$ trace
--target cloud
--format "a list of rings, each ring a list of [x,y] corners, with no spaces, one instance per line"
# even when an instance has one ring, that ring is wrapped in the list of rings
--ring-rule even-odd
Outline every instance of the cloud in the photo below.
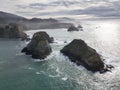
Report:
[[[119,0],[1,0],[1,3],[0,8],[2,11],[6,11],[17,14],[28,17],[49,17],[70,16],[74,16],[79,15],[84,16],[101,17],[119,17],[120,15],[120,7]],[[5,4],[8,3],[10,4]]]

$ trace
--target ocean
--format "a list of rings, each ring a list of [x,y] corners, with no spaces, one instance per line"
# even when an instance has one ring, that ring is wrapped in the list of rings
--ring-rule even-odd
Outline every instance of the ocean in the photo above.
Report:
[[[55,42],[51,44],[52,50],[53,50],[51,54],[45,60],[33,59],[32,59],[30,55],[26,55],[22,53],[21,52],[22,48],[29,42],[12,39],[0,39],[0,90],[120,90],[120,20],[97,20],[93,21],[83,21],[79,22],[83,27],[83,31],[75,32],[67,32],[67,28],[59,29],[54,29],[34,30],[30,30],[25,32],[31,37],[35,32],[42,31],[46,31],[50,36],[54,37],[55,41]],[[100,54],[103,59],[105,59],[105,63],[113,65],[114,67],[111,72],[107,72],[103,74],[98,73],[100,72],[92,73],[93,72],[87,70],[83,67],[82,66],[78,66],[70,61],[67,57],[61,54],[60,51],[64,46],[73,40],[74,39],[81,39],[85,41],[89,46],[95,49]],[[66,42],[68,43],[63,43]]]

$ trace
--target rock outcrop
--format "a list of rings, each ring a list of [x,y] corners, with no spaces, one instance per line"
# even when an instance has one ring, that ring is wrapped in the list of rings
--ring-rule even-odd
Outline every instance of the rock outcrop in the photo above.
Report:
[[[10,38],[8,39],[13,38],[21,38],[23,40],[27,39],[27,34],[26,34],[22,31],[20,30],[18,25],[14,24],[10,24],[6,25],[1,25],[0,28],[0,38]]]
[[[50,37],[49,36],[46,32],[38,32],[34,34],[32,39],[30,43],[24,48],[23,49],[21,52],[23,52],[27,54],[28,55],[32,55],[32,58],[37,59],[43,59],[47,57],[52,51],[52,50],[49,44],[50,43],[52,42]]]
[[[61,51],[64,55],[68,56],[72,62],[74,62],[78,65],[82,65],[87,69],[95,72],[96,71],[104,72],[106,71],[110,71],[106,67],[105,69],[105,65],[104,63],[97,52],[86,44],[83,40],[79,39],[76,39],[74,40],[69,44],[64,47]]]
[[[73,25],[71,25],[68,29],[68,31],[79,31],[79,29]]]

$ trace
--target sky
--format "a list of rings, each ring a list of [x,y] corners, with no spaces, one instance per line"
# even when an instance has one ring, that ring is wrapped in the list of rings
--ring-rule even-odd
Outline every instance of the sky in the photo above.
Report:
[[[0,11],[8,12],[11,13],[15,14],[29,18],[36,17],[44,18],[53,17],[65,17],[82,18],[119,18],[120,16],[120,0],[0,0]]]

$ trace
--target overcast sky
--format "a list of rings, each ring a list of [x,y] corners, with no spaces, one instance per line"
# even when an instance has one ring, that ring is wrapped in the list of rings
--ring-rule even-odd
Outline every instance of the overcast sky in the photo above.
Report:
[[[87,18],[104,17],[108,18],[109,17],[120,17],[120,0],[0,0],[0,10],[3,11],[12,13],[27,17],[29,18],[34,17],[72,17]]]

